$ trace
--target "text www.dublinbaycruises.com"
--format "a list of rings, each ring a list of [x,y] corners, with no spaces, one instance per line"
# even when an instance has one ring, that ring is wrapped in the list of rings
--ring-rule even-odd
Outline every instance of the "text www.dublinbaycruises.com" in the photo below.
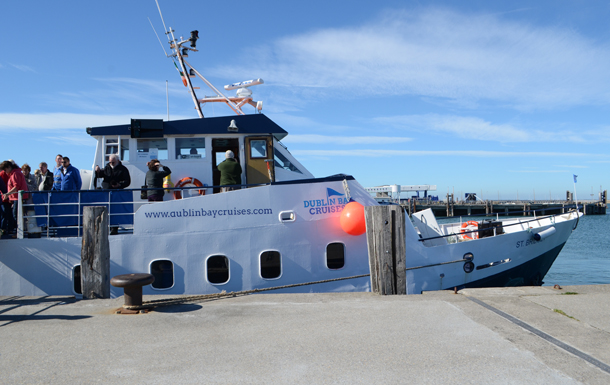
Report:
[[[206,210],[202,209],[198,210],[194,209],[189,209],[161,211],[144,212],[146,218],[170,218],[193,217],[210,217],[214,219],[223,216],[237,216],[260,215],[269,215],[273,213],[271,208],[249,209],[241,209],[233,208],[235,209],[211,210]]]

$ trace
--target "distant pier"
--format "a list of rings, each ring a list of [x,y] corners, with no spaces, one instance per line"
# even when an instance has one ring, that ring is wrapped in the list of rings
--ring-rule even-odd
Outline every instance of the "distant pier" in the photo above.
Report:
[[[478,215],[488,215],[495,214],[505,216],[536,216],[566,213],[578,205],[579,210],[586,215],[605,215],[607,211],[607,190],[600,193],[598,200],[575,200],[572,193],[567,191],[565,200],[482,200],[474,194],[466,194],[465,200],[458,199],[452,194],[447,194],[444,200],[439,200],[438,197],[428,196],[428,191],[436,191],[436,185],[412,185],[406,186],[392,185],[365,188],[368,192],[375,195],[375,199],[382,203],[399,204],[405,208],[409,214],[430,208],[436,217],[448,217]],[[400,198],[400,193],[417,192],[418,196],[407,199]],[[419,197],[419,192],[424,192],[424,197]]]
[[[436,217],[446,217],[476,215],[495,214],[510,216],[519,215],[526,216],[559,214],[564,213],[576,207],[576,202],[570,201],[549,201],[517,200],[491,201],[478,201],[474,202],[446,200],[444,201],[431,201],[423,199],[400,199],[400,205],[406,208],[410,214],[430,208]],[[586,215],[605,215],[607,204],[604,202],[579,201],[578,204],[580,210]]]

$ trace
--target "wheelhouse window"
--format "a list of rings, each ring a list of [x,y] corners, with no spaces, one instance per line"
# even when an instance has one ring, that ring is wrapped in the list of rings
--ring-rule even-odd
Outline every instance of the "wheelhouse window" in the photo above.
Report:
[[[326,261],[328,269],[339,269],[344,267],[345,261],[345,245],[342,243],[336,242],[338,243],[331,243],[327,245],[326,252]]]
[[[137,139],[137,160],[146,162],[152,159],[167,160],[168,158],[168,153],[167,140],[163,138],[164,139]]]
[[[118,154],[119,145],[118,144],[118,138],[108,138],[106,139],[105,158],[105,162],[109,162],[109,156],[113,154]]]
[[[176,147],[175,145],[176,153],[176,159],[198,159],[205,158],[205,138],[175,138]]]
[[[120,153],[120,157],[121,161],[129,161],[129,139],[121,139]]]
[[[274,163],[276,168],[281,168],[290,171],[299,173],[303,173],[295,166],[283,155],[278,151],[276,151],[278,150],[274,151]]]
[[[267,141],[265,140],[251,140],[250,143],[250,158],[267,158]]]
[[[275,279],[280,277],[281,273],[281,257],[279,251],[264,251],[260,256],[260,273],[262,278],[267,279]]]
[[[151,286],[155,289],[168,289],[174,286],[174,267],[173,263],[169,260],[154,260],[150,265],[150,272],[154,277],[154,281]]]
[[[207,278],[210,283],[215,284],[223,284],[229,281],[229,259],[225,256],[220,255],[216,255],[208,258],[206,265],[207,274]]]

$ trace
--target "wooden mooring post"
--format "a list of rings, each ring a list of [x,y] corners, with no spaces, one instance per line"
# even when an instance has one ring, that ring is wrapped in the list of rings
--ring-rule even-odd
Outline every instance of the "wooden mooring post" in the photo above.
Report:
[[[110,298],[110,263],[108,216],[107,209],[103,206],[86,206],[83,211],[83,230],[81,256],[81,286],[83,298],[87,299],[100,298]]]
[[[406,294],[405,235],[405,214],[403,208],[397,205],[365,207],[365,217],[366,221],[371,283],[372,291],[381,295],[400,294]]]

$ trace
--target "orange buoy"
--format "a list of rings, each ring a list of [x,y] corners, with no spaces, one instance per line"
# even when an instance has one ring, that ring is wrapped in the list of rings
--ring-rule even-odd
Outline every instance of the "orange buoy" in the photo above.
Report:
[[[460,232],[462,234],[463,239],[471,239],[469,240],[478,239],[479,237],[479,233],[477,232],[470,233],[464,234],[466,231],[473,231],[478,229],[478,222],[474,221],[469,221],[462,223]]]
[[[345,206],[341,214],[340,219],[341,228],[347,233],[351,235],[357,236],[366,233],[366,225],[364,211],[364,206],[358,202],[352,201]]]
[[[198,179],[191,177],[186,177],[178,181],[175,186],[176,188],[183,187],[188,187],[192,186],[199,187],[203,187],[203,185]],[[175,199],[182,199],[182,195],[181,190],[174,190],[174,195]],[[198,190],[199,194],[201,195],[205,195],[205,190]]]

